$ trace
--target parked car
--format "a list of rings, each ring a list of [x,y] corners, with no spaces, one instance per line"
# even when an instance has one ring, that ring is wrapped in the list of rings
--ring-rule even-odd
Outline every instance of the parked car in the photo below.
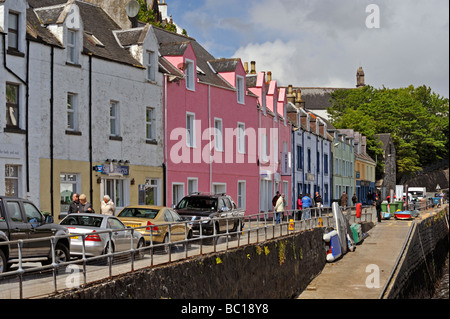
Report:
[[[85,235],[85,253],[87,257],[97,256],[111,252],[117,252],[131,250],[131,239],[133,235],[133,248],[138,249],[144,247],[145,241],[140,233],[125,226],[117,217],[97,214],[87,214],[70,214],[61,221],[60,224],[66,226],[72,236],[70,241],[71,249],[71,255],[79,257],[83,256],[83,235]],[[137,257],[143,257],[142,249]],[[110,230],[113,232],[108,232]]]
[[[169,227],[170,229],[170,241],[173,242],[181,241],[192,238],[192,230],[189,224],[184,223],[184,219],[177,214],[173,209],[159,206],[128,206],[119,213],[117,217],[127,226],[134,228],[144,236],[147,244],[154,243],[154,244],[167,243],[169,242]]]
[[[194,193],[183,198],[175,207],[175,211],[181,216],[194,222],[193,225],[194,236],[200,236],[200,227],[204,236],[213,235],[215,227],[215,234],[232,233],[242,230],[245,212],[244,210],[238,207],[230,196],[226,194],[214,194]]]
[[[43,259],[42,264],[45,265],[52,263],[52,250],[50,237],[56,236],[55,253],[55,263],[65,262],[70,260],[70,246],[68,238],[58,238],[58,236],[65,236],[69,234],[67,228],[53,223],[53,216],[47,216],[45,217],[33,203],[25,199],[0,196],[0,243],[4,242],[20,240],[25,240],[22,249],[22,257],[24,262],[28,259],[34,259],[38,258]],[[11,245],[0,245],[0,274],[8,269],[12,263],[16,262],[18,257],[19,251],[17,244]],[[43,240],[34,242],[27,242],[26,239],[36,239],[39,238]]]

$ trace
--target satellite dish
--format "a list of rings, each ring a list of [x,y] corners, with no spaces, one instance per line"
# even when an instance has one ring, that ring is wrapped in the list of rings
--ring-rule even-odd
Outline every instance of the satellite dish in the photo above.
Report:
[[[129,18],[133,18],[137,16],[139,12],[140,8],[140,7],[139,3],[135,0],[130,0],[126,6],[126,11]]]

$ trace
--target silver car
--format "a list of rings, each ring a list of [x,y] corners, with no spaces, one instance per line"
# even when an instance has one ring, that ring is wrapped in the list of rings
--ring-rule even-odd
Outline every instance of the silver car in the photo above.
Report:
[[[88,257],[97,256],[111,252],[117,252],[131,250],[131,238],[133,235],[133,248],[138,249],[145,245],[145,241],[142,235],[138,232],[127,227],[117,218],[113,216],[94,214],[71,214],[63,219],[60,224],[66,226],[72,236],[70,242],[71,247],[70,252],[71,256],[83,257],[83,235],[85,236],[84,240],[85,244],[85,255]],[[143,252],[141,249],[138,253],[139,258],[143,258]]]

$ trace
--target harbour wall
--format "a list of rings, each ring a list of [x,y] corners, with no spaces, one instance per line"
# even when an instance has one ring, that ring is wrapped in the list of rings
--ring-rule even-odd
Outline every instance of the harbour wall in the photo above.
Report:
[[[449,253],[449,235],[448,228],[449,206],[447,205],[444,209],[433,213],[428,217],[414,224],[410,237],[403,254],[400,259],[392,281],[387,290],[384,298],[389,299],[430,299],[435,292],[436,286],[443,275],[442,270]]]
[[[286,236],[259,244],[248,245],[222,252],[194,257],[186,260],[142,270],[98,283],[77,290],[61,293],[51,298],[90,299],[158,299],[163,298],[176,299],[289,299],[298,296],[306,287],[311,280],[321,272],[326,262],[326,253],[323,240],[324,228],[317,228],[311,230]]]

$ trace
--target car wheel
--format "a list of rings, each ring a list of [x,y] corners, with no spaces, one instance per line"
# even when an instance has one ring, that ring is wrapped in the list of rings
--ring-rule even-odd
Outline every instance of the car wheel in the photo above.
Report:
[[[65,245],[61,243],[57,243],[55,247],[55,260],[56,264],[60,264],[61,263],[70,261],[70,255],[69,250]],[[53,260],[51,256],[47,259],[48,260],[42,262],[43,266],[52,264]]]
[[[3,273],[7,271],[7,263],[5,255],[3,251],[4,250],[0,250],[0,273]]]
[[[110,242],[108,242],[105,248],[102,253],[102,255],[106,255],[114,253],[115,249],[114,248],[114,244],[113,244]],[[100,260],[102,265],[104,265],[108,264],[108,262],[109,258],[105,256],[104,259],[102,259]],[[111,264],[114,258],[112,255],[111,260]]]
[[[169,238],[167,234],[166,234],[163,241],[164,246],[162,248],[163,253],[168,254],[170,250],[170,245],[168,245],[169,241]]]
[[[137,246],[138,252],[136,256],[137,256],[137,259],[142,259],[144,258],[144,254],[145,254],[144,250],[138,250],[144,247],[145,246],[145,242],[143,238],[141,238],[138,243]]]

